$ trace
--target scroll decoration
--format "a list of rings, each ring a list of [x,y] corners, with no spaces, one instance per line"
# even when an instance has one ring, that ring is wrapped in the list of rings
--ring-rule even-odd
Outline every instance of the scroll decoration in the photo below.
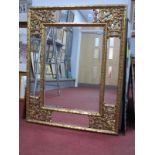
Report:
[[[40,104],[40,98],[38,97],[30,97],[30,102],[29,106],[30,104],[29,111],[26,113],[28,113],[27,115],[27,119],[42,121],[47,122],[51,122],[51,118],[52,112],[51,110],[47,110],[41,109]]]
[[[108,36],[113,35],[118,35],[119,37],[121,36],[122,26],[122,21],[124,18],[124,8],[107,8],[103,9],[98,10],[97,14],[96,12],[95,22],[102,23],[107,23]]]
[[[103,116],[89,116],[89,127],[92,128],[99,129],[108,130],[115,131],[115,107],[105,106],[104,108],[104,112]]]
[[[39,10],[35,11],[37,10],[30,10],[30,15],[31,15],[30,19],[31,19],[30,23],[31,23],[30,27],[31,29],[31,33],[36,34],[41,34],[41,24],[46,23],[51,23],[49,22],[53,23],[57,21],[55,20],[56,16],[56,11],[54,10],[41,10],[43,9]]]

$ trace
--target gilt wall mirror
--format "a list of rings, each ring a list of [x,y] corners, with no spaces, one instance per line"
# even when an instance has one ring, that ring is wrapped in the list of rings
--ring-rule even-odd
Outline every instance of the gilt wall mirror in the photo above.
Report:
[[[124,65],[125,51],[125,37],[126,25],[125,21],[126,17],[126,6],[122,5],[117,6],[84,6],[62,7],[40,7],[30,8],[28,14],[28,55],[27,66],[28,72],[26,110],[26,120],[30,122],[69,128],[96,132],[114,134],[118,134],[120,122],[121,105],[122,101]]]

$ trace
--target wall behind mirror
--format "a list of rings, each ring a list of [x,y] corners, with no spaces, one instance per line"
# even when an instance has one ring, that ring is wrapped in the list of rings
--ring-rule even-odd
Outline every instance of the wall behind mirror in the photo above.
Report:
[[[26,76],[24,76],[26,73],[27,69],[26,65],[27,61],[27,28],[19,28],[19,97],[20,99],[24,99],[25,97],[26,80],[27,79]]]
[[[27,52],[27,28],[19,28],[19,70],[22,71],[26,71],[26,64],[27,58],[26,60]]]

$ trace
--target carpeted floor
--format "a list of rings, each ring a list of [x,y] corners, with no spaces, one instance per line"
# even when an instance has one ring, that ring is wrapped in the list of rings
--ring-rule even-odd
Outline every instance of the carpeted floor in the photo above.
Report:
[[[23,117],[23,103],[24,102],[20,101],[19,112],[20,110],[20,117],[19,121],[20,125],[20,134],[19,132],[20,139],[20,143],[19,147],[20,155],[134,155],[135,147],[135,133],[134,126],[130,125],[130,126],[131,127],[127,128],[127,132],[126,135],[122,135],[116,136],[96,133],[80,131],[67,129],[48,126],[29,123],[24,120]]]
[[[99,88],[83,87],[78,87],[74,88],[65,88],[61,89],[61,93],[62,94],[58,95],[56,90],[49,90],[45,91],[44,96],[45,94],[45,106],[50,107],[57,107],[73,109],[78,109],[88,111],[93,111],[98,112],[99,110]],[[105,92],[105,103],[113,105],[116,101],[116,89],[112,88],[107,88]]]
[[[88,111],[94,111],[98,112],[99,110],[99,90],[98,88],[94,88],[82,87],[83,88],[77,87],[79,88],[65,88],[61,89],[61,91],[60,95],[57,95],[57,91],[55,90],[51,90],[45,91],[44,96],[45,94],[45,106],[50,107],[57,107],[73,109],[78,109]]]

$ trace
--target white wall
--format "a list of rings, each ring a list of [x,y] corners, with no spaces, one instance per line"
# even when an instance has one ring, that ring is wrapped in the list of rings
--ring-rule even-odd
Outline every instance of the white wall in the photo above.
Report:
[[[27,44],[27,29],[25,28],[19,28],[19,41],[21,41],[25,44]]]
[[[65,6],[70,5],[68,6],[73,5],[83,5],[102,4],[102,5],[107,4],[128,4],[128,0],[56,0],[58,1],[54,0],[32,0],[32,5],[35,6]]]
[[[79,64],[80,48],[79,50],[80,46],[80,38],[81,40],[80,34],[81,36],[80,32],[80,28],[78,27],[74,27],[73,30],[73,35],[72,48],[71,63],[71,72],[72,78],[76,79],[75,82],[75,86],[77,86],[78,80],[77,82],[78,76],[78,68]],[[85,20],[77,10],[74,10],[74,16],[75,14],[74,22],[85,22]]]
[[[19,16],[19,21],[27,21],[27,13],[20,13]]]
[[[20,28],[19,31],[19,41],[22,41],[22,43],[27,44],[27,29],[25,28]],[[20,94],[20,98],[24,98],[25,93],[26,81],[26,76],[22,76],[21,79],[21,83]],[[19,70],[22,71],[26,71],[26,64],[23,64],[19,63]]]
[[[20,93],[20,98],[24,98],[25,94],[26,82],[26,76],[22,76],[21,78],[21,82]]]
[[[19,31],[19,41],[22,41],[22,43],[27,44],[27,29],[25,28],[20,28]],[[22,71],[26,71],[26,64],[21,64],[20,62],[19,66],[19,70]]]
[[[85,20],[79,12],[80,11],[75,10],[73,11],[74,13],[74,22],[87,22]]]

